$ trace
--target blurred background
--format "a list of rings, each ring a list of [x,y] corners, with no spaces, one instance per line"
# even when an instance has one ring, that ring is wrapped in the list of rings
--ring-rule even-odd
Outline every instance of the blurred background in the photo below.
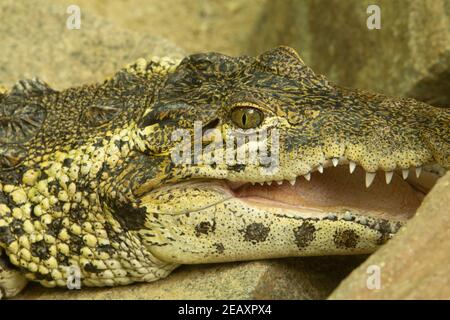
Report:
[[[387,94],[414,97],[437,106],[450,106],[450,0],[191,0],[112,0],[36,0],[24,1],[2,0],[0,4],[1,37],[0,74],[1,84],[10,85],[19,78],[38,75],[57,87],[66,87],[74,84],[97,81],[138,57],[152,55],[170,55],[175,57],[194,52],[215,51],[231,55],[254,55],[280,44],[294,47],[310,67],[341,85],[369,89]],[[81,30],[68,30],[65,23],[69,15],[66,10],[70,4],[79,5],[81,12]],[[368,17],[367,6],[377,4],[381,10],[381,30],[368,30],[366,23]]]

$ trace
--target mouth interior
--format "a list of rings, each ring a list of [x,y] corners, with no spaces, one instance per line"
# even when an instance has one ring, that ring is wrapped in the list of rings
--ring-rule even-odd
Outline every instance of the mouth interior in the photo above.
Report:
[[[312,173],[310,181],[298,176],[293,186],[287,180],[280,184],[275,181],[269,185],[265,185],[247,183],[243,184],[228,184],[235,196],[253,205],[294,209],[308,209],[313,211],[332,212],[340,212],[347,209],[353,212],[358,212],[366,215],[393,220],[406,220],[412,217],[415,213],[427,191],[423,189],[419,190],[409,182],[401,177],[401,174],[395,173],[390,184],[386,184],[384,172],[378,171],[373,182],[368,189],[364,184],[365,178],[365,171],[358,167],[351,175],[347,167],[339,166],[325,169],[322,174],[316,171]]]

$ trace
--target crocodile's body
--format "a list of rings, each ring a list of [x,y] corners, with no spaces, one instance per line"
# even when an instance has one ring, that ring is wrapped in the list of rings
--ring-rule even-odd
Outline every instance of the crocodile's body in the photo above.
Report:
[[[168,275],[178,264],[213,262],[307,255],[370,253],[392,236],[409,216],[413,215],[421,200],[414,189],[395,173],[391,184],[386,185],[378,178],[373,181],[373,173],[385,171],[387,181],[392,178],[391,171],[434,167],[445,172],[450,166],[450,112],[408,99],[399,99],[340,88],[332,85],[306,67],[294,51],[288,48],[278,48],[255,58],[246,57],[232,58],[218,54],[191,55],[178,65],[170,59],[139,61],[104,83],[56,92],[38,81],[21,82],[0,98],[0,244],[13,266],[0,265],[0,287],[7,296],[13,295],[25,285],[23,276],[47,286],[65,286],[73,267],[80,270],[82,286],[118,285],[139,281],[153,281]],[[267,130],[269,139],[278,134],[279,154],[275,171],[263,171],[267,164],[226,162],[186,164],[175,163],[172,156],[177,145],[170,135],[181,127],[193,132],[194,121],[202,121],[200,132],[215,128],[223,133],[229,129]],[[341,187],[337,184],[340,178],[348,175],[348,168],[331,166],[348,163],[352,171],[358,165],[353,176],[363,181],[365,169],[368,189],[358,180],[361,191],[356,191],[355,182],[347,182]],[[278,187],[243,185],[248,182],[295,181],[298,176],[306,176],[292,187],[286,183]],[[205,149],[216,141],[205,137],[201,143]],[[225,133],[223,144],[215,145],[214,155],[226,145]],[[326,166],[325,172],[332,172],[331,180],[319,174]],[[282,204],[279,196],[261,196],[282,193],[286,199]],[[370,201],[371,188],[376,196]],[[416,187],[424,185],[415,179]]]

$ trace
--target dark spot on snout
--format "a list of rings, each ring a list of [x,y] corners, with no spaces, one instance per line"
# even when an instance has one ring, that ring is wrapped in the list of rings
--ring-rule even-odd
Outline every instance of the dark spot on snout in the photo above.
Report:
[[[333,238],[337,248],[355,248],[359,240],[359,237],[355,231],[351,230],[337,230],[334,235]]]
[[[254,244],[265,241],[270,231],[270,228],[265,226],[261,223],[253,223],[249,225],[248,225],[245,230],[240,231],[243,232],[245,241],[248,241],[253,243]]]
[[[311,222],[305,221],[298,227],[293,230],[294,232],[295,242],[299,249],[305,248],[306,247],[314,240],[315,236],[316,229],[314,225]]]
[[[215,223],[211,224],[211,222],[207,221],[203,221],[195,226],[195,232],[197,237],[198,237],[202,234],[208,235],[210,232],[214,232],[215,228]]]
[[[217,253],[219,253],[219,254],[223,253],[225,249],[223,244],[221,243],[214,243],[213,245],[216,249]]]

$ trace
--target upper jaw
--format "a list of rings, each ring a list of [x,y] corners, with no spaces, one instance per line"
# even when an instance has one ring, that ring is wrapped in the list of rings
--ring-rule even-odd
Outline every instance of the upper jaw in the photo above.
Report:
[[[439,178],[444,175],[446,171],[443,167],[436,163],[432,163],[416,166],[412,166],[408,168],[398,167],[394,169],[388,170],[379,169],[370,171],[366,170],[356,162],[345,157],[341,156],[322,160],[317,165],[304,165],[296,166],[296,162],[289,161],[281,167],[288,168],[283,170],[279,170],[277,174],[271,175],[259,174],[256,172],[259,168],[252,168],[252,172],[246,180],[245,174],[239,174],[231,173],[226,177],[236,185],[244,183],[248,183],[264,185],[265,184],[270,185],[273,183],[282,184],[284,180],[295,186],[298,177],[303,177],[306,181],[311,181],[311,175],[316,172],[322,174],[329,168],[347,166],[349,174],[353,174],[357,168],[362,168],[365,174],[363,181],[366,188],[370,188],[376,177],[381,175],[388,186],[395,175],[399,175],[410,184],[425,194],[431,189]]]

